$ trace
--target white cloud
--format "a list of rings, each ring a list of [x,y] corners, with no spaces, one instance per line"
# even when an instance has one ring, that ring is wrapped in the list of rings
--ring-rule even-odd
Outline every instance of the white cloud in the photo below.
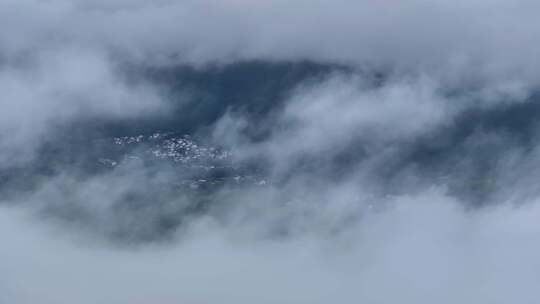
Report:
[[[536,56],[540,48],[538,41],[538,22],[534,13],[538,6],[536,1],[524,0],[510,1],[482,0],[445,2],[439,1],[407,0],[398,3],[391,1],[354,1],[346,0],[330,1],[280,0],[246,1],[225,0],[215,1],[101,1],[70,1],[66,0],[40,1],[33,0],[17,1],[0,1],[2,26],[1,33],[2,51],[9,54],[50,44],[67,43],[113,49],[143,60],[175,60],[192,63],[249,59],[297,60],[305,59],[347,62],[363,66],[375,65],[404,70],[427,71],[449,80],[486,79],[496,81],[517,80],[536,84],[538,80],[538,66]]]
[[[158,96],[155,89],[145,84],[130,84],[116,70],[115,66],[104,54],[90,50],[77,48],[61,48],[51,50],[47,48],[25,58],[19,63],[15,62],[5,65],[0,71],[0,89],[2,93],[0,119],[0,148],[3,152],[0,158],[0,163],[20,162],[29,159],[34,151],[56,128],[80,120],[96,118],[131,118],[154,114],[163,109],[165,104]]]
[[[447,2],[440,1],[264,0],[134,1],[0,0],[0,166],[30,159],[38,146],[57,130],[79,120],[108,118],[119,119],[149,116],[167,108],[155,88],[145,83],[130,83],[118,70],[118,64],[187,64],[195,66],[241,60],[309,60],[341,63],[355,69],[374,67],[390,74],[380,86],[373,87],[361,76],[332,75],[324,81],[298,87],[285,102],[284,107],[268,125],[270,136],[254,144],[241,136],[242,130],[252,127],[242,113],[230,112],[216,124],[215,138],[233,147],[240,159],[256,156],[272,164],[267,187],[250,186],[224,189],[205,198],[214,203],[203,216],[188,216],[173,243],[126,248],[113,246],[101,239],[122,230],[153,236],[161,216],[180,213],[187,198],[167,194],[144,202],[144,208],[117,208],[131,193],[153,193],[153,185],[169,176],[147,174],[142,167],[125,168],[82,180],[62,171],[59,177],[40,182],[32,193],[0,200],[13,206],[0,208],[0,303],[135,303],[139,302],[188,303],[318,303],[339,302],[398,303],[535,303],[540,264],[536,262],[540,249],[537,244],[539,208],[535,174],[531,170],[538,162],[536,137],[528,154],[518,147],[503,155],[492,176],[502,188],[492,190],[493,203],[518,202],[519,208],[505,204],[463,211],[465,202],[447,195],[444,181],[408,188],[408,179],[429,178],[414,170],[395,170],[403,189],[391,196],[393,188],[373,172],[392,164],[405,145],[443,126],[459,128],[453,118],[476,103],[489,108],[507,97],[525,98],[540,81],[538,54],[540,50],[537,1],[476,0]],[[367,155],[346,165],[351,172],[335,179],[326,168],[340,153],[359,142]],[[73,229],[58,220],[56,212],[78,207],[89,219]],[[479,131],[461,144],[474,148],[483,144],[479,137],[504,147],[507,137],[494,131],[489,138]],[[462,156],[466,165],[485,155],[464,149]],[[315,170],[296,169],[297,162],[314,159]],[[473,95],[452,95],[452,89],[477,88]],[[463,170],[477,173],[465,165],[451,171]]]
[[[395,204],[384,212],[369,213],[344,235],[332,237],[289,238],[284,240],[254,241],[235,237],[235,227],[222,227],[201,223],[192,229],[180,245],[151,246],[138,250],[103,248],[79,239],[74,241],[61,236],[50,227],[37,226],[22,213],[2,208],[0,227],[3,244],[0,254],[0,288],[4,301],[12,303],[87,303],[104,302],[112,304],[157,301],[168,303],[188,302],[219,303],[317,303],[361,301],[383,303],[452,303],[473,301],[477,303],[506,303],[517,300],[523,303],[534,303],[540,263],[535,262],[540,250],[534,239],[539,232],[535,221],[539,212],[537,204],[517,209],[498,207],[491,210],[464,212],[450,199],[434,191],[395,199]]]

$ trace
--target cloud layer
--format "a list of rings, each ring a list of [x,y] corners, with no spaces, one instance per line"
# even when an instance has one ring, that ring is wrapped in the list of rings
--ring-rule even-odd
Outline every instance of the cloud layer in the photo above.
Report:
[[[540,249],[536,245],[538,205],[518,210],[501,206],[484,213],[466,213],[447,198],[435,192],[397,199],[395,208],[379,213],[370,213],[339,238],[326,238],[317,236],[279,241],[256,241],[239,237],[236,226],[217,230],[212,223],[201,222],[178,247],[150,247],[135,251],[117,250],[89,245],[75,246],[81,239],[70,240],[53,229],[43,229],[16,211],[3,209],[0,222],[4,247],[0,252],[2,275],[1,280],[2,300],[11,303],[32,303],[37,299],[44,303],[96,302],[123,303],[158,301],[167,303],[190,302],[250,303],[254,301],[265,303],[327,303],[331,301],[368,301],[384,303],[428,303],[433,301],[449,303],[474,301],[480,303],[506,303],[517,300],[523,303],[534,303],[540,265],[535,261]]]
[[[0,0],[0,268],[0,302],[12,303],[254,303],[313,303],[346,302],[391,303],[535,303],[540,270],[537,220],[540,210],[536,168],[540,167],[538,125],[539,31],[536,0],[404,1],[290,1],[278,0],[158,1]],[[105,131],[98,140],[84,133],[114,127],[117,133],[145,130],[143,137],[160,136],[153,127],[166,120],[179,127],[189,123],[192,135],[203,144],[226,150],[233,173],[210,177],[224,182],[209,190],[198,187],[208,179],[191,171],[211,169],[198,163],[192,167],[152,160],[144,144],[124,155],[114,145],[109,159],[96,146],[112,142]],[[313,65],[299,73],[286,72],[308,62]]]
[[[335,61],[360,65],[431,72],[458,79],[490,78],[500,82],[538,80],[536,55],[539,48],[537,19],[534,12],[539,7],[535,1],[525,0],[510,1],[482,0],[452,2],[412,0],[397,3],[386,1],[295,1],[267,0],[254,2],[230,0],[210,1],[154,1],[150,3],[139,1],[14,1],[3,0],[2,5],[2,53],[10,57],[20,52],[60,44],[72,44],[109,50],[141,60],[198,63],[256,59]]]

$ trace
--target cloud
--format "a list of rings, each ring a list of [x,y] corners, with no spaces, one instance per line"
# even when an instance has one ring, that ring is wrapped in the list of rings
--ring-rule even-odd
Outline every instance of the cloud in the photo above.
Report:
[[[246,60],[285,61],[307,60],[336,63],[408,77],[428,78],[444,86],[456,88],[471,87],[480,88],[485,95],[515,95],[526,96],[538,81],[536,58],[540,46],[537,41],[536,18],[531,12],[537,7],[534,1],[523,0],[510,2],[479,0],[449,4],[410,0],[398,4],[386,1],[295,1],[267,0],[254,2],[230,0],[212,1],[108,1],[28,0],[20,1],[2,0],[0,4],[0,56],[2,79],[6,94],[4,101],[5,115],[16,119],[3,118],[3,129],[16,136],[1,135],[4,147],[30,145],[44,134],[32,135],[53,121],[76,120],[75,115],[114,116],[120,114],[120,106],[126,117],[148,111],[151,105],[162,106],[149,88],[131,88],[114,67],[119,64],[136,65],[158,65],[183,64],[199,66],[211,63],[227,63]],[[20,148],[4,158],[9,161],[22,152]],[[27,115],[30,102],[38,114]],[[89,101],[90,92],[104,94]],[[50,105],[39,109],[35,100]],[[488,13],[490,18],[477,18]],[[61,74],[53,76],[49,69]],[[104,89],[96,90],[102,83]]]
[[[437,85],[427,80],[415,80],[411,82],[391,82],[375,88],[370,88],[364,84],[365,80],[355,77],[350,78],[338,76],[308,88],[298,90],[287,104],[282,119],[284,124],[290,124],[291,128],[285,128],[283,133],[278,133],[275,139],[265,148],[272,154],[316,154],[320,153],[329,155],[338,153],[357,140],[363,140],[368,147],[376,149],[382,145],[411,140],[445,123],[453,114],[453,110],[446,99],[437,93]]]
[[[535,262],[540,250],[535,241],[539,211],[536,168],[539,162],[536,90],[540,77],[537,56],[540,46],[536,1],[471,0],[448,3],[418,0],[396,1],[218,0],[154,1],[0,0],[0,169],[22,166],[22,173],[10,184],[9,179],[20,171],[2,171],[0,182],[0,303],[136,303],[141,302],[186,303],[317,303],[340,302],[396,303],[509,303],[534,303],[540,264]],[[230,181],[208,189],[196,188],[192,167],[155,161],[136,149],[114,160],[106,159],[107,169],[94,169],[71,163],[51,164],[51,173],[33,172],[49,165],[32,163],[45,144],[87,122],[96,126],[104,122],[134,122],[126,128],[133,132],[150,118],[160,121],[171,107],[157,76],[163,67],[187,66],[194,83],[200,81],[185,107],[206,110],[222,100],[230,105],[221,118],[191,128],[203,143],[218,146],[232,155]],[[218,77],[251,76],[232,73],[215,73],[217,80],[206,80],[204,72],[230,68],[240,61],[254,61],[251,73],[263,73],[259,81],[265,81],[265,65],[274,62],[336,64],[322,75],[308,75],[297,85],[285,86],[268,110],[249,111],[245,105],[259,102],[258,95],[271,91],[262,84],[241,101],[227,102],[236,96],[216,96],[228,82]],[[169,74],[171,90],[181,94],[190,89],[181,70]],[[82,146],[79,153],[93,160],[92,147]],[[250,90],[240,84],[235,90]]]
[[[3,110],[0,114],[0,148],[3,152],[0,161],[1,166],[11,165],[29,160],[37,148],[66,126],[80,121],[96,119],[123,119],[154,115],[164,108],[165,104],[154,87],[143,83],[129,83],[105,54],[88,49],[63,48],[44,49],[23,57],[19,61],[9,62],[0,69],[0,87],[4,95],[0,104]]]
[[[372,301],[380,303],[453,303],[473,300],[478,303],[506,303],[517,299],[524,303],[534,303],[539,264],[535,262],[539,249],[534,240],[538,230],[535,220],[538,216],[537,204],[517,209],[502,206],[489,210],[465,212],[449,198],[434,190],[413,196],[396,198],[385,212],[369,212],[344,235],[333,237],[314,236],[264,241],[238,238],[237,227],[217,226],[205,220],[192,227],[181,245],[150,246],[137,250],[103,248],[80,238],[74,240],[50,226],[38,226],[22,212],[3,208],[0,221],[3,244],[0,254],[2,300],[12,303],[31,303],[38,299],[43,303],[93,303],[97,301],[111,303],[165,302],[246,303],[257,301],[264,303],[326,303],[330,301]],[[251,221],[248,225],[261,225]]]
[[[139,1],[70,1],[66,0],[42,1],[29,0],[21,1],[3,0],[2,5],[2,51],[6,54],[15,54],[21,51],[58,43],[91,46],[119,52],[137,60],[159,62],[181,62],[195,64],[255,59],[266,60],[307,60],[349,63],[361,66],[371,66],[408,71],[428,72],[444,79],[462,84],[473,80],[500,83],[514,82],[537,83],[538,78],[536,55],[539,49],[536,17],[533,13],[538,7],[537,2],[528,0],[508,1],[487,0],[459,1],[450,3],[410,0],[397,3],[389,1],[303,1],[266,0],[254,2],[229,0],[211,1],[154,1],[150,3]],[[491,18],[478,18],[487,14]]]

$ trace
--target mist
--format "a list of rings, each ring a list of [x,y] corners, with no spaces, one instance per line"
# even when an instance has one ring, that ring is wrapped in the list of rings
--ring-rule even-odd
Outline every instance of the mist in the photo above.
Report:
[[[0,303],[324,303],[335,302],[398,303],[536,303],[540,272],[537,218],[540,214],[538,172],[540,167],[538,29],[536,1],[521,0],[432,1],[248,1],[156,1],[0,0],[0,251]]]
[[[181,244],[166,246],[146,246],[142,249],[134,250],[104,248],[94,243],[82,242],[80,238],[69,237],[48,226],[42,226],[12,210],[2,210],[2,235],[4,242],[2,271],[2,298],[7,303],[30,303],[38,299],[45,303],[91,302],[126,303],[156,301],[168,303],[189,302],[247,303],[254,301],[265,303],[326,303],[330,301],[365,301],[387,303],[406,303],[432,301],[447,303],[475,301],[483,303],[506,303],[516,300],[526,303],[535,303],[539,264],[534,261],[540,250],[534,241],[538,232],[536,221],[539,209],[535,206],[517,210],[507,207],[498,207],[482,213],[465,213],[451,200],[435,192],[397,199],[395,208],[379,213],[369,214],[339,237],[312,236],[282,240],[255,240],[240,235],[235,227],[218,229],[215,223],[204,221],[193,227]],[[239,229],[251,229],[254,224]]]

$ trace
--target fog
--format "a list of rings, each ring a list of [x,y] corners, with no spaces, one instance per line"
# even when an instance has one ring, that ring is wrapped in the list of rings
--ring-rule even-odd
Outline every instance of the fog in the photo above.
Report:
[[[540,150],[538,90],[539,80],[537,3],[525,0],[420,1],[283,1],[279,0],[159,1],[0,0],[0,303],[326,303],[333,302],[400,303],[535,303],[540,274],[538,235]]]
[[[33,221],[13,210],[2,210],[2,237],[4,245],[2,252],[2,296],[5,303],[31,303],[37,300],[44,303],[94,302],[123,303],[158,301],[167,303],[192,302],[248,303],[254,301],[264,303],[326,303],[330,301],[364,301],[386,303],[440,302],[449,303],[474,301],[482,303],[535,302],[539,265],[535,258],[540,251],[536,243],[538,209],[536,205],[517,210],[507,207],[498,207],[482,213],[463,213],[452,200],[433,192],[397,199],[395,208],[379,213],[369,214],[339,238],[314,236],[283,240],[255,240],[239,236],[236,227],[218,229],[214,223],[203,221],[189,231],[190,237],[180,244],[163,247],[150,246],[136,250],[116,250],[82,242],[80,238],[69,237],[48,226],[37,226]]]
[[[537,41],[538,27],[535,11],[538,7],[537,2],[528,0],[505,1],[493,0],[455,1],[451,4],[440,1],[409,0],[398,3],[387,1],[302,1],[265,0],[256,2],[231,0],[209,1],[89,1],[55,0],[47,1],[29,0],[19,1],[3,0],[2,4],[2,49],[7,57],[29,50],[67,44],[108,50],[129,56],[135,60],[179,61],[199,64],[249,59],[338,61],[363,65],[371,65],[409,70],[435,72],[460,79],[466,75],[466,83],[479,76],[499,81],[538,80],[536,54],[540,46]]]

